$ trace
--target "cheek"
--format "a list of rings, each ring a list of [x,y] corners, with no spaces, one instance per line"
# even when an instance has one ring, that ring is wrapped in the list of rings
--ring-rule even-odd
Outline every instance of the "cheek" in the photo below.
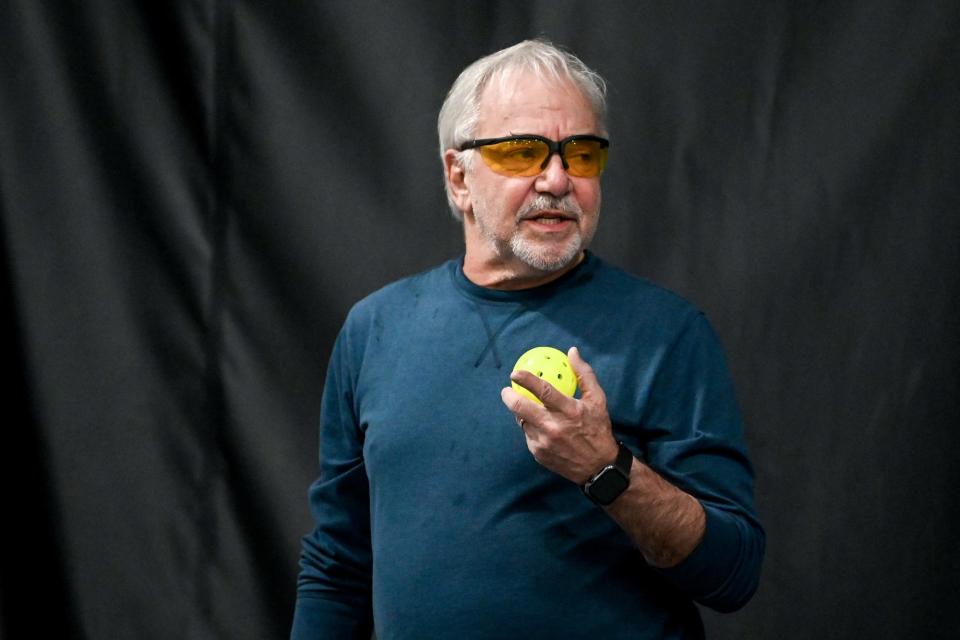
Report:
[[[599,212],[601,205],[602,200],[600,188],[596,189],[593,197],[592,210],[594,211],[595,217]]]
[[[589,215],[595,215],[599,210],[601,199],[601,194],[599,184],[595,182],[589,182],[578,185],[576,192],[577,199],[579,204],[585,213]]]
[[[496,184],[490,185],[484,185],[484,188],[476,193],[476,201],[483,203],[485,214],[506,220],[512,220],[516,214],[526,202],[536,196],[532,191],[529,182],[522,180],[505,180]]]

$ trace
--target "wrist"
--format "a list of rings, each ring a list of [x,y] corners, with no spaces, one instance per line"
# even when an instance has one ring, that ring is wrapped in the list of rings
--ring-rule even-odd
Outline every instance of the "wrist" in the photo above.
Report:
[[[630,476],[633,459],[632,453],[622,442],[618,442],[617,453],[615,459],[589,478],[581,488],[584,494],[595,503],[601,506],[608,506],[628,488],[630,483]]]

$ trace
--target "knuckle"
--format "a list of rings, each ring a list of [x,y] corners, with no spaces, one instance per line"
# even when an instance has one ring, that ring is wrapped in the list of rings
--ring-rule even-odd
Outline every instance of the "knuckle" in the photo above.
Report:
[[[543,424],[540,429],[541,439],[541,446],[545,446],[549,444],[555,437],[553,425],[549,424]]]
[[[601,394],[598,399],[597,406],[597,412],[603,415],[608,415],[606,398]]]
[[[556,393],[556,389],[550,384],[546,382],[542,382],[539,397],[545,401],[553,398]]]
[[[583,423],[590,413],[589,408],[584,406],[583,403],[578,403],[575,407],[571,409],[568,418],[572,423],[577,424]]]

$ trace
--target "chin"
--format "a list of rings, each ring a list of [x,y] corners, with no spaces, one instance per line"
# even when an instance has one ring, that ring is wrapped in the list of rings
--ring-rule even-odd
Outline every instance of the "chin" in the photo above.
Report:
[[[581,252],[584,248],[578,239],[565,247],[539,247],[535,244],[515,237],[511,247],[513,254],[523,263],[536,270],[547,273],[553,272],[566,268],[576,261]]]

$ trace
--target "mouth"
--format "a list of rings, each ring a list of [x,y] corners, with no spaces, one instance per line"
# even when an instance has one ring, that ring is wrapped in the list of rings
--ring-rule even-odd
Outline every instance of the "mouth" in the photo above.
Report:
[[[520,222],[530,222],[537,226],[559,228],[567,226],[570,223],[576,223],[577,217],[561,211],[542,210],[530,213],[522,218]]]

